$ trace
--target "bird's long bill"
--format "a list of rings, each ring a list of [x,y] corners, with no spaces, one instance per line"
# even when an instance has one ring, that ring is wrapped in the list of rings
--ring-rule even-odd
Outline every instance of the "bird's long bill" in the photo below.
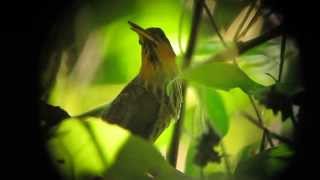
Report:
[[[131,29],[140,35],[149,40],[153,42],[156,42],[154,38],[147,33],[143,28],[136,24],[131,22],[132,21],[128,21],[128,22],[131,26]]]

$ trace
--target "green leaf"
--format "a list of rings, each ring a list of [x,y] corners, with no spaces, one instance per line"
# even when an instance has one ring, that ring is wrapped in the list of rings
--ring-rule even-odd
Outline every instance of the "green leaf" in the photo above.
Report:
[[[203,41],[197,45],[196,49],[195,51],[197,55],[211,55],[224,49],[224,47],[222,43],[221,44],[220,40],[212,41],[213,40],[209,41],[205,40],[207,41]]]
[[[278,145],[280,146],[265,151],[256,155],[252,155],[251,159],[246,156],[246,157],[240,160],[238,165],[235,171],[235,176],[238,177],[247,177],[251,179],[269,179],[273,177],[282,171],[288,165],[290,158],[293,154],[293,151],[286,146],[284,145]]]
[[[272,58],[268,56],[261,54],[256,54],[252,55],[244,55],[240,56],[237,60],[237,62],[239,66],[251,79],[260,84],[267,86],[274,84],[277,78],[278,69],[277,67],[279,63],[279,62]]]
[[[152,145],[137,137],[131,136],[127,141],[120,151],[117,157],[117,161],[110,167],[106,175],[105,174],[105,179],[116,179],[121,180],[138,179],[142,180],[156,179],[160,179],[164,180],[169,179],[176,180],[191,179],[178,171],[172,167],[166,162],[162,156]]]
[[[249,94],[254,94],[265,87],[255,82],[248,77],[237,65],[224,62],[211,62],[209,63],[204,63],[200,65],[190,68],[186,70],[182,73],[182,77],[192,82],[198,83],[210,87],[223,90],[228,90],[239,87],[245,92]]]
[[[199,91],[201,103],[204,107],[207,113],[208,118],[215,131],[217,132],[220,137],[222,137],[226,135],[228,131],[229,127],[229,117],[224,105],[224,102],[221,96],[216,90],[203,87]]]
[[[62,175],[67,179],[92,179],[98,177],[105,179],[150,179],[151,176],[157,179],[172,179],[176,180],[183,179],[191,179],[169,165],[155,147],[150,143],[139,137],[132,135],[126,130],[116,125],[109,124],[96,118],[90,118],[86,120],[80,120],[75,118],[66,120],[59,124],[55,132],[56,135],[48,141],[48,148],[53,162]]]

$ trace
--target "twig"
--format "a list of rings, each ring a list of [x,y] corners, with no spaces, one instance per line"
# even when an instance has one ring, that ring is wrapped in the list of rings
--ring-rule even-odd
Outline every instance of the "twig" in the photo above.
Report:
[[[242,42],[243,41],[236,42],[236,47],[237,53],[236,55],[238,56],[255,47],[269,40],[277,37],[281,35],[282,31],[282,27],[280,26],[278,26],[268,32],[265,33],[256,38],[252,39],[248,41]],[[226,56],[223,54],[228,54],[228,58],[230,55],[230,49],[228,49],[224,51],[215,55],[205,62],[207,63],[218,60],[221,60],[221,57]],[[232,54],[231,56],[233,56]]]
[[[227,45],[224,39],[219,31],[219,29],[216,23],[215,22],[215,21],[211,13],[210,12],[210,11],[206,3],[203,3],[204,8],[206,12],[209,17],[210,22],[212,25],[212,26],[216,32],[219,38],[223,45],[227,48]]]
[[[188,44],[184,58],[182,68],[186,68],[190,65],[192,56],[195,48],[195,45],[198,32],[198,29],[200,22],[202,11],[202,5],[204,2],[204,0],[196,0],[198,1],[194,1],[194,8],[193,12],[192,25],[190,34]],[[185,82],[183,82],[182,87],[183,102],[181,107],[180,116],[175,125],[174,130],[169,149],[168,153],[167,158],[170,164],[175,167],[177,163],[177,158],[180,139],[182,126],[183,125],[185,110],[185,100],[186,86],[187,86]]]
[[[254,8],[257,1],[258,0],[256,0],[252,2],[247,12],[246,12],[245,16],[241,22],[233,38],[234,41],[237,41],[239,37],[239,33],[240,33],[242,29],[250,14]]]
[[[294,128],[295,130],[298,125],[298,122],[295,116],[293,111],[293,107],[291,107],[290,110],[291,111],[290,114],[290,118]]]
[[[285,56],[286,40],[286,36],[287,35],[283,34],[281,42],[280,58],[280,62],[279,71],[278,81],[280,82],[281,80],[283,69],[284,60]]]
[[[185,68],[189,66],[191,62],[191,58],[195,48],[196,38],[198,33],[198,29],[200,22],[202,11],[202,5],[204,2],[204,0],[197,0],[195,1],[194,12],[192,22],[192,26],[189,39],[187,48],[182,68]]]
[[[282,26],[278,26],[268,32],[265,33],[256,38],[253,39],[245,42],[241,42],[241,41],[236,43],[236,45],[238,49],[238,53],[241,54],[242,54],[251,49],[269,40],[277,37],[281,35],[282,33]]]
[[[285,58],[286,42],[286,36],[287,35],[283,34],[281,42],[280,59],[279,74],[278,78],[278,82],[280,82],[282,77],[283,67]],[[295,116],[294,117],[292,106],[290,109],[291,113],[290,111],[290,118],[292,122],[294,128],[298,127],[297,126],[297,122]]]
[[[257,127],[263,130],[268,132],[269,135],[278,140],[288,145],[293,146],[294,143],[289,139],[280,135],[277,134],[271,131],[267,128],[262,125],[258,122],[249,114],[244,112],[243,114],[246,118],[248,120]]]
[[[259,16],[261,12],[261,6],[260,6],[255,14],[252,18],[249,23],[241,33],[240,32],[239,38],[240,38],[246,35],[252,25],[257,21]]]
[[[265,148],[266,144],[265,141],[266,143],[266,135],[265,131],[263,131],[262,138],[259,151],[262,152],[266,147]]]
[[[262,126],[263,126],[263,122],[260,112],[259,112],[257,107],[252,97],[253,96],[248,95],[249,98],[252,105],[254,109],[259,122],[261,125]],[[263,134],[264,137],[265,135],[265,138],[262,138],[262,142],[263,146],[262,144],[261,148],[264,148],[264,144],[265,144],[264,140],[266,139],[272,148],[273,146],[274,148],[274,145],[270,136],[268,132],[269,131],[265,131],[264,129]],[[260,149],[260,151],[264,150],[265,149]]]
[[[274,82],[277,82],[278,81],[273,75],[269,73],[264,73],[271,78]]]
[[[236,55],[238,56],[255,47],[269,40],[277,37],[281,35],[282,33],[282,26],[280,25],[265,33],[256,38],[252,39],[248,41],[242,42],[243,41],[236,42],[235,46],[237,53]],[[220,52],[222,53],[218,53],[212,57],[208,60],[205,62],[207,63],[218,60],[221,60],[221,57],[224,57],[226,53],[227,55],[228,53],[228,57],[230,56],[230,49],[225,49],[227,50]],[[229,57],[235,59],[235,56],[234,58],[232,54],[231,56],[233,57]]]

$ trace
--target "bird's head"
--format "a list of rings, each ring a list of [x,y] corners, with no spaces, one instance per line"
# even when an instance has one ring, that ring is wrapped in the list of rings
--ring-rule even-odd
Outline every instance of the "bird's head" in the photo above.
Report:
[[[142,48],[141,54],[142,52],[142,64],[139,75],[143,80],[150,81],[156,81],[170,77],[174,76],[177,72],[177,68],[175,60],[176,56],[168,39],[160,28],[151,27],[151,28],[144,29],[136,24],[129,21],[132,30],[136,32],[139,36],[139,43]]]

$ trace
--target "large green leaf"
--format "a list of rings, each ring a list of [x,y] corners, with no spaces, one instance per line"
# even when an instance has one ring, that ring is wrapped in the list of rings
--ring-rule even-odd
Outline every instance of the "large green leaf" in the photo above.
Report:
[[[192,82],[198,83],[210,87],[223,90],[228,90],[239,87],[245,92],[249,94],[257,93],[265,87],[257,83],[251,79],[235,64],[224,62],[212,62],[212,61],[208,63],[204,63],[186,70],[182,73],[182,77]]]
[[[92,179],[99,177],[102,179],[116,179],[120,180],[133,179],[149,179],[154,176],[157,179],[171,179],[175,180],[190,179],[190,178],[179,172],[168,164],[157,149],[150,143],[139,137],[132,135],[126,130],[120,127],[106,123],[96,118],[90,118],[86,120],[82,120],[73,118],[64,121],[56,128],[53,136],[48,142],[48,147],[53,161],[56,165],[62,175],[67,179]]]
[[[209,40],[204,40],[200,42],[199,45],[196,46],[196,50],[195,51],[196,55],[210,55],[210,56],[214,53],[218,52],[224,49],[224,47],[222,43],[218,40],[213,40],[207,41]]]
[[[199,92],[201,103],[204,107],[207,114],[208,118],[207,118],[219,136],[221,137],[225,136],[228,131],[229,127],[229,118],[228,113],[227,113],[225,108],[223,99],[222,99],[220,94],[216,90],[208,88],[202,87]]]

